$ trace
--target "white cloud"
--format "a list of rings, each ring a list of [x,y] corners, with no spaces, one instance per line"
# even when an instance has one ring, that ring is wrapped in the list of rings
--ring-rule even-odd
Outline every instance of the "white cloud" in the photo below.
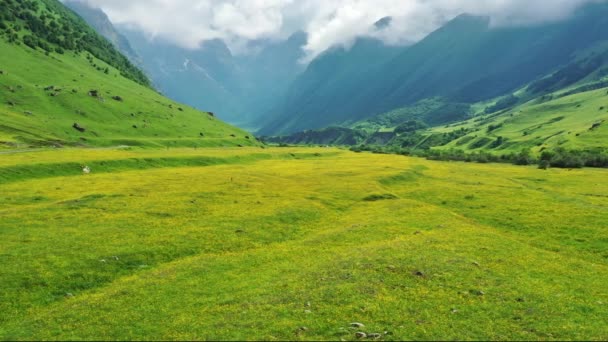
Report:
[[[298,30],[306,31],[309,36],[307,45],[303,47],[309,60],[334,45],[348,46],[356,37],[371,36],[381,39],[389,44],[405,44],[419,40],[448,20],[462,13],[489,16],[493,25],[524,25],[564,18],[585,3],[603,0],[80,0],[102,8],[114,23],[134,25],[151,36],[170,40],[183,47],[196,48],[204,41],[218,38],[224,40],[234,52],[246,51],[248,42],[259,39],[281,39]],[[380,19],[390,15],[393,19],[388,27],[380,31],[374,29],[373,24]]]

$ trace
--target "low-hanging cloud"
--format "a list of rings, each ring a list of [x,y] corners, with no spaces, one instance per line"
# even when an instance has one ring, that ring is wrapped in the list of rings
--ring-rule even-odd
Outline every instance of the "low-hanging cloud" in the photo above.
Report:
[[[296,31],[308,32],[308,41],[304,48],[307,62],[329,48],[337,45],[348,46],[358,37],[375,37],[389,44],[406,44],[416,42],[452,18],[463,13],[490,17],[492,25],[528,25],[536,23],[563,19],[584,4],[603,0],[382,0],[80,0],[103,9],[114,23],[134,26],[151,36],[164,39],[186,48],[198,48],[205,40],[222,39],[236,53],[246,52],[249,42],[262,39],[282,39]],[[389,25],[382,29],[375,28],[374,23],[387,16],[393,17]]]

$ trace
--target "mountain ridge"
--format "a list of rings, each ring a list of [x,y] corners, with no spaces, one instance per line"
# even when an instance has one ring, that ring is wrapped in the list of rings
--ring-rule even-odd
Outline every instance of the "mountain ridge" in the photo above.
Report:
[[[75,0],[63,0],[63,4],[84,19],[88,24],[109,41],[124,55],[133,63],[140,68],[142,63],[141,58],[132,48],[127,38],[119,32],[115,28],[106,14],[99,8],[93,7],[81,1]]]
[[[327,70],[336,67],[349,57],[333,62],[325,54],[313,62],[292,87],[291,93],[298,95],[287,99],[278,110],[276,120],[260,131],[264,135],[285,133],[331,125],[348,123],[350,118],[359,120],[414,103],[425,98],[440,96],[445,97],[452,101],[473,103],[504,95],[548,74],[571,61],[575,52],[589,48],[608,38],[604,28],[607,24],[608,4],[600,3],[587,6],[569,18],[559,22],[527,27],[490,27],[488,18],[463,15],[457,17],[416,44],[405,48],[387,63],[364,76],[358,76],[342,81],[338,78],[324,80],[325,83],[336,82],[344,100],[332,106],[330,100],[339,93],[321,90],[298,92],[306,87],[299,83],[305,83],[307,78],[314,78],[314,66],[319,63],[328,62]]]

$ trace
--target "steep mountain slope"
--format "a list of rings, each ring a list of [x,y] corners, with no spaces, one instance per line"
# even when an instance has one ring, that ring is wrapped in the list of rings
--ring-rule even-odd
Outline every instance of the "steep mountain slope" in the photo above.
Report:
[[[440,96],[452,102],[465,102],[472,103],[493,98],[515,90],[575,60],[579,52],[597,47],[608,39],[608,3],[599,3],[587,6],[565,21],[529,27],[490,27],[487,19],[463,15],[456,18],[420,42],[400,52],[395,58],[367,71],[361,69],[356,78],[343,79],[331,76],[320,81],[319,65],[325,65],[324,70],[331,70],[353,59],[348,52],[344,57],[333,60],[334,56],[328,53],[312,63],[294,84],[285,103],[279,110],[280,117],[261,131],[266,134],[289,132],[361,119],[412,104],[422,99]],[[316,87],[307,86],[319,82],[330,84],[339,91],[316,91]]]
[[[499,153],[518,151],[522,149],[530,149],[535,152],[541,152],[547,149],[563,148],[576,150],[587,149],[606,149],[608,145],[608,79],[601,81],[558,91],[509,109],[477,116],[473,119],[446,127],[439,127],[429,130],[433,134],[440,134],[465,129],[468,133],[460,138],[452,141],[438,148],[443,149],[457,148],[470,151],[483,150]],[[602,87],[596,90],[589,90],[595,87]]]
[[[357,120],[361,118],[361,113],[352,112],[347,109],[349,103],[357,100],[350,98],[355,93],[362,93],[366,91],[367,80],[372,78],[382,66],[397,55],[403,48],[386,46],[382,42],[367,38],[359,38],[349,50],[341,47],[331,49],[312,61],[304,73],[299,76],[290,87],[285,97],[269,115],[279,117],[261,129],[261,134],[289,132],[299,129],[324,127],[331,124]]]
[[[115,47],[133,63],[139,66],[141,65],[141,60],[130,44],[126,37],[116,30],[105,13],[101,10],[90,6],[86,3],[75,0],[67,0],[62,3],[75,12],[80,16],[92,27],[100,34],[113,44]]]
[[[150,39],[141,32],[125,27],[119,27],[120,31],[126,36],[142,59],[143,68],[151,78],[155,86],[165,95],[177,101],[185,103],[201,110],[207,110],[216,113],[219,118],[235,124],[243,124],[244,107],[238,99],[240,91],[240,86],[236,73],[236,66],[231,53],[224,43],[219,40],[205,42],[203,46],[196,50],[183,49],[161,39]]]
[[[307,36],[304,32],[296,32],[284,41],[260,41],[253,45],[258,46],[259,52],[235,56],[238,69],[239,79],[242,85],[242,93],[238,100],[246,106],[247,125],[253,129],[260,129],[268,120],[278,100],[283,98],[289,87],[298,75],[304,70],[305,65],[299,62],[305,56],[302,47],[306,44]]]
[[[186,49],[156,37],[150,37],[133,27],[124,25],[114,26],[102,10],[91,6],[81,0],[69,0],[66,4],[80,15],[101,34],[113,42],[117,48],[145,70],[156,87],[168,97],[199,109],[213,111],[219,118],[242,127],[258,129],[263,125],[264,119],[295,77],[304,67],[298,60],[304,55],[301,48],[305,43],[307,36],[299,31],[286,40],[278,41],[259,40],[250,43],[250,50],[235,56],[221,40],[206,41],[197,49]]]
[[[146,75],[115,49],[112,44],[100,36],[79,17],[56,0],[27,0],[23,1],[6,1],[0,2],[0,10],[2,22],[0,28],[2,37],[10,43],[23,44],[33,49],[40,49],[49,54],[55,52],[62,55],[67,51],[74,51],[78,53],[85,51],[89,52],[92,56],[109,64],[120,71],[121,75],[145,86],[149,86],[149,81]]]
[[[55,0],[32,0],[23,2],[3,2],[0,6],[2,10],[2,34],[0,38],[0,110],[0,147],[10,147],[84,145],[105,146],[120,145],[175,146],[242,145],[255,143],[245,132],[230,126],[205,113],[188,108],[163,97],[150,88],[137,83],[148,84],[147,78],[108,42],[99,36],[78,17]]]
[[[255,51],[249,53],[235,56],[221,40],[205,41],[200,48],[192,50],[181,48],[171,43],[157,39],[151,39],[139,31],[122,26],[118,28],[125,34],[143,60],[143,66],[157,87],[170,98],[186,103],[202,110],[210,110],[226,121],[244,127],[258,128],[277,98],[281,98],[285,90],[303,67],[297,62],[302,55],[301,47],[307,37],[301,33],[294,34],[288,40],[275,42],[261,41],[253,43]]]
[[[356,150],[367,150],[408,154],[412,153],[433,158],[453,160],[506,161],[520,163],[545,162],[552,166],[567,167],[593,166],[608,167],[608,78],[603,67],[598,69],[574,84],[551,93],[544,93],[534,98],[534,92],[540,84],[548,85],[557,80],[561,83],[565,80],[580,79],[581,71],[592,61],[597,61],[601,54],[592,54],[549,75],[512,94],[491,101],[476,103],[465,108],[472,118],[446,125],[428,125],[429,117],[441,117],[458,111],[458,104],[448,103],[436,98],[420,101],[414,105],[398,109],[355,124],[350,127],[341,127],[306,131],[278,137],[263,137],[265,141],[274,143],[350,145]]]
[[[437,150],[448,150],[455,149],[467,152],[477,152],[481,151],[497,154],[517,152],[523,149],[539,155],[543,151],[561,149],[571,150],[604,151],[608,148],[608,131],[605,123],[608,118],[608,51],[605,43],[599,43],[591,49],[579,51],[574,61],[516,91],[490,101],[475,103],[469,107],[470,119],[445,126],[436,124],[428,130],[423,127],[416,127],[412,130],[403,129],[412,121],[399,125],[388,119],[399,118],[403,121],[410,120],[419,120],[428,124],[427,115],[435,113],[433,108],[425,108],[427,113],[423,115],[407,108],[370,119],[354,126],[363,129],[371,127],[375,124],[382,128],[394,128],[395,138],[389,144],[396,146],[410,148],[433,148]],[[430,103],[437,106],[437,101]]]

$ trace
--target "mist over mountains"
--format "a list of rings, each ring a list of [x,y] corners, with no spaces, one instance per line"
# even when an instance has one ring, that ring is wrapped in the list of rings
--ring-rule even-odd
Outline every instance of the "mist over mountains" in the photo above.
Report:
[[[124,1],[110,0],[79,0],[104,10],[115,24],[129,24],[149,36],[166,40],[185,48],[196,49],[205,41],[217,39],[224,41],[235,54],[243,54],[255,46],[255,42],[262,40],[276,41],[285,39],[297,32],[306,32],[308,38],[304,47],[307,63],[325,51],[335,46],[349,47],[356,39],[369,37],[381,40],[390,45],[408,45],[418,41],[450,20],[463,13],[490,18],[492,26],[530,25],[561,20],[572,14],[579,7],[598,0],[537,0],[532,2],[523,0],[368,0],[302,0],[298,1],[284,0],[259,1],[221,0],[183,0],[161,1],[137,0]],[[392,21],[381,31],[373,27],[374,22],[386,17],[393,17]]]
[[[337,49],[326,52],[311,63],[305,72],[291,85],[288,95],[275,111],[277,119],[262,131],[267,134],[285,133],[360,120],[414,103],[425,98],[441,97],[455,103],[474,103],[505,95],[582,57],[595,47],[603,50],[608,34],[604,28],[608,25],[608,6],[604,4],[594,4],[582,9],[566,21],[530,27],[491,27],[489,18],[466,15],[461,15],[413,46],[396,49],[378,46],[377,42],[361,40],[350,50]]]
[[[113,26],[103,11],[71,0],[67,4],[107,38],[135,63],[143,67],[159,91],[174,99],[217,114],[221,119],[265,135],[289,134],[299,131],[337,125],[349,125],[426,99],[439,98],[446,102],[467,105],[508,95],[569,65],[578,63],[598,51],[603,51],[607,39],[608,9],[606,2],[593,2],[581,7],[586,1],[553,4],[555,8],[543,12],[544,18],[531,16],[508,7],[501,16],[487,6],[470,7],[475,12],[488,13],[492,16],[462,14],[447,22],[420,41],[407,45],[387,44],[389,34],[402,20],[399,15],[382,17],[364,28],[365,33],[348,43],[338,43],[320,53],[308,63],[303,63],[310,54],[310,46],[316,36],[299,31],[282,40],[266,38],[248,40],[249,53],[235,53],[226,41],[218,38],[206,41],[196,48],[188,48],[160,33],[154,38],[137,26],[126,24]],[[596,68],[586,68],[583,74],[560,81],[564,87],[591,75],[604,63],[595,59]],[[432,120],[435,125],[465,118],[459,113]],[[464,5],[444,7],[451,10],[470,8]],[[506,13],[515,13],[510,20],[506,19]]]
[[[128,25],[112,25],[103,11],[79,1],[67,1],[65,4],[75,11],[126,55],[143,68],[150,77],[158,90],[169,97],[200,109],[214,112],[223,120],[246,128],[257,129],[262,117],[274,104],[274,99],[282,97],[284,91],[304,66],[298,62],[303,55],[301,48],[306,41],[306,35],[298,31],[286,40],[277,42],[261,40],[253,43],[260,46],[257,52],[246,55],[234,55],[222,40],[216,39],[204,42],[198,49],[183,48],[170,41],[163,39],[152,39],[143,32]]]

